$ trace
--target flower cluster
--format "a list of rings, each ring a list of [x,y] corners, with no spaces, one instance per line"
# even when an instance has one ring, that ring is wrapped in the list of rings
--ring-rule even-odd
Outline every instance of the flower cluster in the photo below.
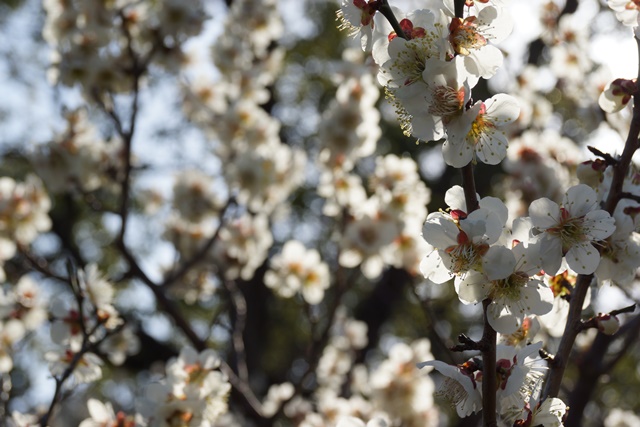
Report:
[[[500,93],[485,101],[473,103],[470,92],[481,78],[490,79],[502,64],[502,53],[494,46],[510,33],[513,25],[501,2],[466,2],[456,11],[453,1],[427,2],[427,8],[406,13],[383,2],[343,0],[339,11],[340,27],[360,36],[362,49],[371,51],[378,68],[378,79],[395,108],[405,133],[426,141],[443,140],[442,152],[445,163],[460,168],[472,163],[498,164],[507,157],[507,134],[504,126],[514,122],[523,130],[506,166],[511,178],[506,182],[507,204],[490,197],[480,199],[478,209],[467,209],[462,188],[451,188],[445,197],[449,209],[429,214],[423,228],[423,237],[429,247],[419,269],[430,282],[443,283],[453,279],[458,298],[467,305],[488,302],[485,313],[487,322],[510,345],[521,346],[530,342],[544,323],[550,335],[558,336],[558,323],[563,326],[576,275],[595,275],[600,283],[609,282],[624,285],[634,280],[640,257],[635,222],[637,202],[626,200],[607,211],[601,208],[611,197],[613,160],[606,158],[578,166],[574,160],[580,156],[573,143],[552,129],[542,129],[551,116],[553,107],[532,84],[538,79],[532,66],[524,70],[516,84],[525,110],[514,97]],[[549,31],[541,36],[550,47],[550,68],[571,101],[581,106],[593,102],[599,93],[586,89],[595,84],[603,89],[598,105],[609,114],[623,109],[637,92],[636,80],[617,79],[604,86],[605,73],[583,52],[587,49],[588,29],[577,17],[559,15],[547,21]],[[524,376],[507,386],[513,363],[527,356],[498,359],[498,376],[507,374],[499,389],[513,391],[522,386],[519,397],[498,402],[502,417],[508,425],[561,425],[567,407],[558,399],[540,400],[540,373],[523,382]],[[440,365],[456,383],[447,391],[462,417],[481,409],[482,400],[477,382],[482,381],[482,363],[472,360],[458,368]],[[620,22],[637,27],[638,6],[631,2],[608,1]],[[368,248],[384,244],[383,229],[369,217],[361,235],[369,237]],[[602,314],[595,319],[600,332],[614,334],[619,325],[617,316]],[[632,169],[622,184],[624,194],[637,195],[637,175]],[[521,349],[529,354],[542,347],[541,343]],[[572,177],[577,165],[581,184],[576,185]],[[590,79],[582,78],[591,71]]]
[[[107,141],[103,140],[90,120],[86,109],[77,109],[66,113],[67,126],[66,130],[49,143],[38,145],[31,157],[39,175],[46,184],[47,189],[53,193],[75,192],[82,193],[95,191],[99,189],[114,192],[118,189],[116,184],[122,180],[124,171],[122,162],[123,150],[122,142],[118,137],[114,137]]]
[[[206,350],[199,353],[191,347],[184,347],[178,358],[170,360],[166,368],[166,379],[161,382],[150,385],[147,391],[148,405],[145,409],[149,427],[162,427],[175,425],[192,426],[212,425],[220,416],[228,411],[227,400],[231,387],[225,375],[216,369],[220,366],[220,361],[216,353],[212,350]]]
[[[281,296],[287,298],[292,296],[299,291],[308,304],[317,304],[323,300],[325,290],[330,286],[329,268],[326,263],[322,262],[318,251],[314,249],[307,250],[300,241],[290,240],[283,246],[281,254],[271,258],[271,269],[265,275],[265,285],[273,289]]]
[[[374,60],[379,66],[378,79],[396,108],[404,132],[427,142],[447,138],[442,149],[446,163],[457,168],[478,161],[495,165],[505,158],[508,144],[504,127],[518,118],[519,107],[515,99],[509,95],[499,94],[486,101],[479,101],[471,106],[471,90],[481,77],[487,79],[495,75],[503,60],[503,55],[495,45],[511,34],[512,20],[502,7],[492,3],[466,9],[464,17],[455,16],[453,0],[442,2],[428,2],[427,8],[405,13],[395,9],[401,33],[397,33],[377,10],[377,2],[366,3],[344,0],[339,13],[343,27],[350,28],[353,34],[358,27],[363,40],[363,48],[371,47]]]
[[[182,46],[186,39],[200,32],[206,15],[199,0],[184,2],[173,0],[151,5],[125,1],[116,2],[44,0],[43,5],[47,15],[43,33],[44,39],[53,47],[51,77],[53,81],[69,86],[80,84],[87,98],[92,99],[105,93],[121,93],[130,91],[134,86],[134,81],[153,58],[156,64],[171,67],[183,57]]]
[[[104,277],[95,264],[89,264],[82,270],[77,272],[77,278],[72,281],[78,287],[74,291],[77,297],[59,296],[51,301],[50,310],[51,325],[50,330],[51,339],[59,348],[47,353],[46,357],[50,364],[50,370],[54,376],[60,376],[71,366],[75,381],[79,383],[96,381],[102,377],[101,366],[103,362],[95,353],[99,351],[108,356],[109,361],[115,365],[122,364],[127,356],[137,353],[141,347],[138,338],[128,328],[124,327],[124,323],[113,303],[115,292],[113,284]]]

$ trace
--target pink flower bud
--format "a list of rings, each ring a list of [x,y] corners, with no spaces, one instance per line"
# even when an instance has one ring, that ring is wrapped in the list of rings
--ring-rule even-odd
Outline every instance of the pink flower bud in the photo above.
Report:
[[[607,85],[598,100],[600,106],[605,112],[614,113],[623,109],[629,102],[631,98],[636,92],[636,84],[635,80],[617,79]]]
[[[596,318],[596,322],[598,330],[607,335],[613,335],[618,331],[620,327],[620,323],[617,317],[609,314],[599,314]]]

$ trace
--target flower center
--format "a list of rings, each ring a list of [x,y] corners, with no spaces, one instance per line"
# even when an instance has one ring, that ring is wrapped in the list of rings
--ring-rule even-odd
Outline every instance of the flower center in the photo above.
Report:
[[[640,0],[631,0],[625,5],[625,9],[630,10],[640,10]]]
[[[406,48],[399,52],[397,57],[390,68],[393,74],[401,76],[405,79],[400,85],[409,85],[421,80],[422,79],[422,75],[426,67],[426,60],[431,56],[429,52],[424,50],[420,43],[407,43]]]
[[[368,2],[365,0],[354,0],[353,3],[357,8],[361,10],[361,22],[360,20],[362,26],[366,26],[370,25],[377,10],[379,6],[377,1]]]
[[[571,217],[568,211],[564,208],[560,208],[561,218],[559,223],[557,226],[547,229],[547,232],[561,239],[563,252],[564,254],[573,246],[586,240],[583,224],[585,219],[581,217]]]
[[[515,365],[510,361],[506,359],[501,359],[496,362],[496,370],[497,384],[499,388],[503,390],[506,388],[507,382],[512,372]]]
[[[474,269],[479,269],[481,265],[481,257],[488,251],[489,247],[487,244],[474,244],[468,237],[464,231],[460,231],[458,238],[458,245],[453,245],[445,249],[445,251],[451,258],[451,269],[454,274],[465,272]]]
[[[483,103],[478,114],[478,115],[472,124],[471,128],[467,135],[466,139],[474,145],[478,143],[484,134],[488,133],[488,130],[493,129],[497,126],[492,121],[486,117],[486,107]]]
[[[448,86],[437,86],[431,90],[433,99],[428,111],[433,116],[447,117],[459,112],[462,108],[464,103],[465,91],[463,87],[458,90]]]
[[[553,277],[549,281],[549,286],[553,293],[555,297],[562,297],[569,296],[572,290],[575,283],[576,278],[569,275],[568,271],[564,271],[564,272]]]
[[[520,271],[516,271],[508,277],[504,279],[496,280],[492,281],[493,286],[492,288],[491,299],[500,299],[519,300],[520,296],[521,290],[529,280],[529,276],[525,273]]]
[[[487,39],[479,33],[477,26],[475,22],[477,17],[473,16],[464,19],[456,18],[452,21],[449,28],[450,32],[449,40],[453,48],[456,53],[465,56],[469,55],[472,50],[479,49],[487,44]]]

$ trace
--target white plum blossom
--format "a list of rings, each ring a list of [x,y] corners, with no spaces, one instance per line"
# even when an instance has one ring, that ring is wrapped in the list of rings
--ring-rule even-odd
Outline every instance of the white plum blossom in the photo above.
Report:
[[[420,96],[422,91],[426,90],[425,83],[422,78],[427,65],[427,59],[439,56],[438,43],[439,37],[437,26],[444,24],[436,21],[436,16],[429,10],[420,9],[412,12],[398,22],[404,34],[400,35],[393,32],[386,37],[389,41],[387,48],[388,59],[383,63],[379,63],[380,67],[378,80],[388,91],[401,100]]]
[[[120,411],[116,414],[110,402],[104,403],[96,399],[89,399],[87,402],[87,408],[91,417],[84,420],[79,424],[79,427],[101,427],[112,426],[135,427],[144,425],[139,416],[130,416]]]
[[[128,356],[138,353],[141,347],[140,341],[135,333],[127,326],[118,331],[107,336],[100,344],[99,348],[112,364],[116,366],[122,365]]]
[[[302,181],[304,177],[303,173],[306,162],[306,158],[303,152],[281,143],[277,142],[269,144],[263,144],[249,150],[243,150],[236,153],[233,161],[224,168],[225,177],[230,186],[238,191],[237,199],[241,203],[246,204],[252,211],[269,214],[286,199],[290,194]]]
[[[595,319],[597,327],[599,331],[606,335],[614,335],[620,328],[620,321],[616,316],[608,314],[599,314]]]
[[[387,36],[389,42],[385,49],[379,45],[374,52],[374,57],[380,66],[378,78],[395,108],[402,128],[407,135],[412,134],[412,114],[419,114],[421,108],[432,104],[423,102],[430,92],[428,85],[430,78],[425,79],[424,74],[434,63],[439,65],[441,54],[440,42],[442,30],[447,24],[438,19],[430,10],[416,10],[403,19],[399,23],[404,33],[404,37],[400,37],[394,31]],[[434,123],[430,126],[430,132],[422,130],[419,137],[425,140],[435,140],[444,137],[442,125]],[[435,121],[427,116],[426,120]],[[420,120],[416,120],[415,124],[420,124]]]
[[[531,343],[532,339],[537,335],[541,328],[540,322],[536,316],[528,316],[523,319],[519,328],[514,332],[510,334],[499,334],[498,338],[498,342],[502,344],[518,348],[521,348]]]
[[[89,192],[104,188],[115,182],[114,178],[122,177],[123,165],[121,158],[123,147],[122,139],[116,137],[106,140],[101,136],[97,128],[92,124],[87,108],[79,108],[66,113],[67,128],[47,144],[38,145],[31,155],[38,174],[45,183],[48,190],[55,193],[60,193],[66,191],[74,191]]]
[[[215,352],[209,349],[199,353],[191,347],[184,347],[178,358],[171,359],[167,364],[167,377],[159,383],[152,383],[147,390],[147,395],[150,401],[146,409],[149,413],[149,427],[167,427],[175,425],[188,426],[210,426],[223,414],[228,412],[227,400],[231,387],[226,376],[217,369],[220,364],[220,360]]]
[[[466,303],[477,303],[487,298],[492,299],[487,311],[487,318],[492,327],[498,332],[506,334],[514,333],[521,326],[525,316],[532,314],[545,314],[552,309],[553,293],[542,281],[534,276],[540,273],[541,261],[538,246],[519,243],[511,250],[502,246],[494,246],[488,249],[482,260],[482,270],[484,275],[479,273],[470,275],[455,284],[460,300]]]
[[[51,221],[48,215],[51,205],[51,201],[44,189],[43,184],[39,178],[31,175],[23,182],[17,182],[9,177],[0,177],[0,254],[4,260],[11,258],[15,252],[16,243],[24,245],[29,245],[41,233],[48,231],[51,226]]]
[[[219,209],[224,204],[213,188],[213,180],[205,172],[193,169],[183,171],[177,175],[173,188],[173,206],[181,217],[191,222],[199,222],[203,220],[210,219]]]
[[[481,376],[482,375],[481,360],[474,358],[460,365],[451,365],[436,360],[423,362],[417,364],[418,368],[431,366],[445,377],[443,381],[436,392],[436,396],[442,396],[448,399],[455,408],[460,417],[465,417],[482,410],[482,403]]]
[[[11,293],[12,297],[8,301],[0,303],[0,315],[5,309],[9,311],[8,316],[19,320],[23,325],[26,330],[31,331],[35,330],[47,319],[46,302],[40,285],[29,275],[25,275],[20,278]]]
[[[331,101],[323,114],[318,136],[321,142],[319,161],[323,166],[333,170],[340,169],[347,171],[353,169],[355,161],[363,157],[371,155],[375,150],[382,131],[379,126],[380,114],[375,104],[379,97],[379,90],[374,81],[372,76],[367,74],[357,78],[355,77],[349,78],[342,82],[338,88],[335,99]]]
[[[568,408],[564,402],[559,398],[549,397],[541,402],[537,399],[532,399],[526,403],[521,407],[508,408],[504,410],[506,421],[510,426],[515,425],[551,427],[563,427],[563,418]]]
[[[9,373],[14,367],[13,355],[14,349],[13,350],[14,345],[24,337],[27,331],[21,321],[14,319],[10,319],[3,322],[0,321],[0,373]]]
[[[606,113],[614,113],[623,109],[629,102],[637,89],[636,79],[631,80],[619,78],[607,84],[597,100],[599,105]]]
[[[425,277],[437,283],[443,283],[455,276],[458,284],[470,271],[481,271],[482,265],[482,258],[487,252],[490,246],[496,243],[501,236],[506,218],[502,218],[491,210],[481,207],[468,215],[463,211],[455,209],[448,214],[441,212],[430,213],[423,227],[423,237],[433,249],[423,260],[420,266],[421,271]]]
[[[619,408],[612,408],[608,414],[604,421],[604,427],[634,427],[640,425],[640,417],[637,413],[630,411],[623,410]]]
[[[388,425],[383,418],[377,417],[371,420],[365,424],[361,419],[349,416],[350,417],[344,417],[340,419],[336,427],[387,427]]]
[[[325,290],[330,286],[329,268],[327,264],[322,262],[319,252],[314,249],[307,249],[300,241],[290,240],[283,247],[282,252],[271,259],[271,268],[265,274],[264,282],[266,286],[275,290],[281,297],[288,298],[292,297],[295,293],[300,292],[307,303],[312,304],[318,304],[323,300]]]
[[[640,10],[640,6],[637,1],[631,0],[608,0],[607,3],[610,8],[614,11],[617,19],[626,26],[633,27],[638,26],[638,17]]]
[[[614,214],[616,228],[613,234],[606,239],[602,241],[603,248],[601,252],[601,260],[597,268],[594,273],[600,284],[610,282],[622,286],[631,284],[635,279],[637,269],[640,264],[640,235],[635,230],[634,224],[630,216],[624,213],[625,203],[619,203]]]
[[[442,149],[444,159],[446,163],[454,167],[462,167],[473,161],[479,160],[484,163],[494,165],[499,163],[506,157],[508,144],[506,133],[501,128],[513,122],[518,117],[520,109],[515,98],[505,94],[499,94],[484,102],[480,101],[460,116],[449,123],[447,129],[449,136]]]
[[[559,337],[563,334],[569,310],[569,301],[577,280],[577,275],[569,270],[565,270],[554,276],[549,276],[545,275],[544,279],[554,294],[553,307],[547,314],[538,316],[538,319],[548,335],[552,337]],[[591,290],[589,287],[582,308],[584,310],[591,304]]]
[[[519,348],[510,346],[498,345],[496,348],[496,372],[498,379],[498,389],[497,394],[501,407],[505,407],[516,406],[521,407],[531,394],[539,391],[541,384],[541,379],[544,375],[547,366],[538,366],[539,358],[534,360],[533,359],[542,347],[542,341]]]
[[[401,342],[394,345],[389,351],[388,358],[382,362],[376,370],[372,372],[369,381],[371,387],[372,397],[375,406],[390,416],[393,421],[393,425],[430,425],[437,424],[438,415],[434,407],[433,395],[435,390],[435,385],[429,376],[419,374],[416,367],[418,361],[433,358],[429,340],[422,339],[413,342],[409,345]]]
[[[49,368],[52,375],[57,376],[62,375],[71,364],[75,362],[75,366],[72,377],[75,384],[88,383],[99,380],[102,376],[102,361],[95,353],[87,352],[80,354],[75,352],[70,348],[64,348],[57,351],[52,351],[45,354],[45,358],[49,363]]]
[[[102,274],[98,269],[96,264],[90,263],[82,270],[78,271],[78,278],[83,289],[86,293],[89,300],[95,309],[95,312],[98,319],[108,329],[113,329],[123,323],[116,310],[112,304],[115,292],[113,286]]]
[[[436,58],[429,58],[426,62],[426,66],[422,76],[423,81],[428,85],[422,96],[418,101],[410,102],[404,99],[403,106],[412,117],[410,130],[413,136],[425,141],[437,140],[443,137],[448,124],[463,114],[464,108],[471,98],[471,89],[476,85],[478,78],[468,73],[463,64],[462,56],[456,56],[450,61],[444,62]]]
[[[580,274],[591,274],[598,268],[600,261],[600,255],[594,244],[609,237],[615,230],[614,219],[604,210],[598,209],[597,196],[594,190],[583,183],[570,188],[565,194],[561,206],[545,197],[534,201],[529,208],[529,213],[533,224],[540,233],[541,251],[543,258],[543,268],[546,274],[555,275],[560,268],[563,256],[571,269]]]
[[[366,278],[375,278],[380,275],[385,265],[381,255],[381,250],[386,246],[392,243],[398,233],[397,225],[391,219],[378,214],[375,209],[365,212],[347,224],[340,244],[342,248],[339,259],[340,265],[351,268],[359,265]]]
[[[470,15],[464,18],[454,17],[453,1],[448,0],[442,3],[438,1],[432,2],[436,5],[440,4],[442,12],[451,18],[448,37],[451,54],[464,56],[465,68],[472,74],[487,79],[493,76],[502,64],[503,60],[502,52],[491,43],[498,43],[505,39],[511,32],[513,28],[513,21],[507,10],[499,7],[491,6],[484,7],[477,15]]]
[[[535,361],[528,360],[542,348],[542,341],[519,349],[510,346],[498,345],[496,349],[496,358],[497,396],[499,407],[506,408],[516,407],[520,408],[524,406],[525,401],[532,392],[537,391],[541,383],[540,380],[543,375],[543,368],[535,365]],[[456,408],[459,417],[465,417],[480,411],[482,407],[482,379],[483,375],[481,358],[475,357],[460,365],[451,365],[436,360],[418,363],[419,368],[432,366],[445,377],[436,394],[446,397]]]
[[[51,303],[49,309],[52,319],[50,330],[51,339],[56,343],[62,345],[68,345],[74,349],[79,349],[83,340],[82,331],[83,323],[87,322],[88,318],[86,313],[81,313],[76,304],[67,298],[57,297]]]
[[[322,197],[327,199],[323,208],[323,213],[328,216],[336,216],[341,213],[343,209],[353,210],[365,203],[367,199],[367,195],[360,176],[346,172],[342,168],[337,168],[330,171],[326,171],[322,173],[318,187],[318,194]]]
[[[370,51],[373,43],[372,34],[374,23],[374,17],[378,9],[378,2],[375,0],[342,0],[340,8],[337,12],[338,18],[341,22],[339,29],[343,29],[348,31],[349,35],[354,36],[360,35],[361,43],[363,50]]]
[[[213,255],[214,261],[227,279],[232,280],[240,277],[244,280],[250,280],[255,271],[263,262],[273,242],[273,238],[269,228],[267,215],[259,214],[254,216],[246,213],[224,225],[220,232],[213,249]]]

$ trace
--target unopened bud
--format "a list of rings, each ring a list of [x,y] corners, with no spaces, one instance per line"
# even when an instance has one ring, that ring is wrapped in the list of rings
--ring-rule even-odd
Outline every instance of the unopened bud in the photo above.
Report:
[[[620,323],[617,317],[609,314],[599,314],[596,318],[596,322],[598,330],[602,332],[603,334],[608,335],[613,335],[618,331],[620,327]]]
[[[600,96],[598,101],[599,105],[605,112],[614,113],[624,108],[629,102],[636,91],[636,83],[635,79],[631,80],[619,78],[608,84]]]
[[[593,188],[597,188],[604,179],[604,173],[607,167],[607,165],[605,161],[601,159],[594,160],[590,160],[582,163],[578,165],[576,172],[577,176],[581,183],[591,186]]]

